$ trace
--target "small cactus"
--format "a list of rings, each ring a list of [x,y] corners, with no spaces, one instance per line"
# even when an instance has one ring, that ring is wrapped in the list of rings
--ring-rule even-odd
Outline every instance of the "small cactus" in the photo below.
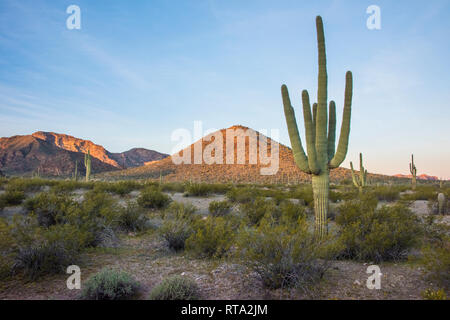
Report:
[[[409,164],[410,170],[410,172],[412,176],[412,190],[415,190],[417,182],[416,181],[417,169],[414,163],[413,153],[411,156],[411,163]]]
[[[91,172],[91,163],[90,150],[88,150],[88,152],[85,156],[84,162],[86,170],[86,181],[89,181]]]
[[[443,193],[439,193],[438,196],[438,214],[444,214],[445,212],[445,201],[446,203],[445,195]]]
[[[352,162],[350,162],[353,184],[358,188],[360,193],[362,193],[363,189],[366,185],[367,181],[366,179],[367,175],[367,171],[364,167],[363,164],[362,153],[359,154],[360,158],[360,165],[359,178],[355,174]]]

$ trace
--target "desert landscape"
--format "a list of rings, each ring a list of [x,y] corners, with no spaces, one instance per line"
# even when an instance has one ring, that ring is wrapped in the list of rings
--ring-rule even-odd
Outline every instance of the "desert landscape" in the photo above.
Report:
[[[115,131],[135,130],[142,116],[133,112],[136,122],[129,123],[128,114],[109,124],[110,132],[98,134],[100,140],[129,146],[122,152],[111,152],[95,139],[85,139],[63,132],[43,131],[0,138],[0,299],[5,300],[447,300],[450,294],[450,181],[441,177],[447,168],[422,169],[421,165],[435,156],[428,151],[445,152],[445,144],[431,148],[429,142],[411,149],[409,144],[397,146],[405,171],[383,174],[383,166],[393,153],[390,140],[411,141],[406,129],[398,128],[398,137],[383,136],[363,143],[359,137],[362,131],[381,132],[385,130],[353,111],[361,107],[364,95],[377,88],[364,89],[357,95],[358,79],[351,70],[333,79],[327,70],[328,64],[345,61],[346,54],[335,60],[327,56],[325,35],[330,36],[333,49],[336,44],[332,18],[328,23],[317,14],[314,29],[316,43],[302,42],[302,47],[313,47],[316,61],[313,91],[299,91],[294,84],[306,80],[302,73],[297,81],[286,75],[289,86],[279,82],[277,111],[265,110],[244,119],[241,123],[252,123],[253,119],[281,114],[284,122],[273,124],[287,132],[286,140],[243,124],[231,123],[241,115],[231,112],[222,129],[205,133],[169,154],[157,148],[177,136],[176,126],[184,122],[183,115],[163,120],[164,111],[154,112],[146,130],[154,130],[152,149],[141,147],[138,135],[121,135]],[[84,45],[84,50],[117,69],[120,76],[148,89],[161,88],[161,84],[148,84],[102,52]],[[387,149],[375,157],[371,149],[378,138]],[[102,118],[96,115],[82,118],[103,128]],[[86,128],[83,120],[74,124],[68,120],[60,125],[72,124],[71,133],[79,126]],[[333,101],[328,96],[342,91],[343,100]],[[338,87],[328,85],[330,80],[346,80]],[[223,111],[212,108],[200,115]],[[172,135],[160,132],[173,127]],[[356,135],[356,147],[352,146],[352,136]],[[159,132],[151,125],[161,125]],[[170,46],[181,45],[175,41]]]

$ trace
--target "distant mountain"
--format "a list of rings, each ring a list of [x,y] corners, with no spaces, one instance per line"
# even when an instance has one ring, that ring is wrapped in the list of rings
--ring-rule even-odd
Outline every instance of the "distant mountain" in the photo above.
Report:
[[[141,166],[148,162],[164,159],[169,155],[161,153],[155,151],[142,148],[134,148],[130,150],[120,153],[110,153],[109,156],[117,162],[121,168],[129,168]]]
[[[417,175],[416,179],[425,180],[436,181],[440,179],[436,176],[430,176],[426,174],[420,174],[422,175]],[[395,174],[394,177],[401,178],[412,178],[412,176],[410,175],[399,174]]]
[[[92,158],[92,172],[96,173],[138,166],[148,161],[163,159],[166,155],[155,151],[139,148],[121,153],[112,153],[108,151],[103,147],[88,140],[79,139],[69,135],[50,132],[45,132],[39,131],[31,135],[15,136],[7,138],[0,138],[0,170],[7,174],[28,174],[34,172],[38,172],[43,175],[71,175],[74,171],[76,162],[78,161],[78,172],[84,175],[84,154],[90,151]]]
[[[238,155],[237,152],[237,142],[239,138],[234,138],[234,164],[227,164],[226,157],[226,136],[227,128],[214,132],[177,153],[161,160],[148,163],[143,166],[119,171],[103,173],[102,176],[114,179],[126,178],[158,178],[160,174],[164,176],[164,181],[187,181],[220,182],[251,182],[268,183],[277,182],[292,183],[304,181],[308,181],[312,178],[307,174],[299,170],[294,161],[291,149],[284,145],[279,144],[279,171],[274,175],[261,175],[259,170],[269,166],[261,163],[259,156],[256,163],[250,165],[249,158],[249,140],[245,135],[255,135],[267,140],[267,151],[270,156],[272,148],[272,139],[269,138],[250,128],[239,125],[235,125],[227,129],[239,131],[236,136],[245,139],[245,148],[244,163],[237,164]],[[222,164],[207,164],[203,161],[199,164],[194,164],[195,145],[201,146],[203,151],[215,141],[215,137],[222,135],[222,144],[218,149],[222,149],[222,153],[223,159]],[[343,168],[331,169],[330,176],[332,181],[346,179],[351,180],[351,173],[349,169]],[[173,161],[174,157],[181,156],[187,152],[190,152],[191,158],[191,164],[180,164],[176,165]],[[369,178],[382,180],[390,177],[379,175],[369,174]],[[210,153],[215,155],[216,150]]]

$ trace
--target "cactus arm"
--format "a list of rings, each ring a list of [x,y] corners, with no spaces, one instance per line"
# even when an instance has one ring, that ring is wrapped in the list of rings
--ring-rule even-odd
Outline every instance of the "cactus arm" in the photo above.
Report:
[[[352,98],[353,85],[352,84],[352,74],[349,70],[346,74],[346,80],[345,93],[344,106],[343,117],[340,134],[338,145],[336,152],[333,158],[330,162],[330,168],[337,168],[343,161],[347,153],[349,139],[350,129],[351,110]]]
[[[314,126],[311,113],[311,109],[309,97],[307,90],[303,90],[302,95],[303,112],[306,137],[306,142],[308,157],[308,163],[310,170],[312,174],[320,174],[320,168],[317,162],[317,154],[316,152]]]
[[[321,167],[328,163],[328,146],[327,127],[328,123],[327,104],[327,75],[326,62],[325,41],[322,18],[319,15],[316,19],[317,38],[318,46],[318,59],[319,69],[318,76],[317,111],[316,134],[315,139],[317,158],[320,167]]]
[[[328,138],[328,161],[329,161],[334,157],[335,151],[335,144],[336,124],[336,109],[335,102],[332,100],[329,105],[329,117]]]
[[[286,85],[282,85],[281,89],[283,101],[284,109],[285,116],[292,148],[294,159],[300,170],[304,171],[306,173],[310,173],[310,169],[308,163],[308,159],[304,151],[299,134],[294,110],[291,104],[288,91]]]
[[[314,138],[315,136],[315,131],[317,119],[317,103],[314,103],[313,106],[313,117],[314,133]]]

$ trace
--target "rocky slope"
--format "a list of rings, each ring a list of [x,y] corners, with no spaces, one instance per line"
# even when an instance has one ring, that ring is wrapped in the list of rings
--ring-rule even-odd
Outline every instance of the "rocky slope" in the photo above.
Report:
[[[92,158],[92,173],[96,173],[117,170],[141,165],[146,162],[161,159],[168,156],[155,151],[144,149],[134,149],[121,153],[112,153],[108,151],[103,147],[88,140],[79,139],[65,134],[38,131],[31,135],[15,136],[7,138],[0,138],[0,170],[7,174],[14,175],[18,175],[34,173],[38,173],[42,175],[61,176],[71,175],[74,171],[76,162],[78,162],[78,172],[84,175],[84,154],[90,151]]]
[[[270,166],[261,162],[260,147],[255,148],[258,156],[256,163],[250,164],[249,140],[248,135],[259,137],[267,140],[267,153],[270,158],[272,147],[272,140],[256,131],[247,127],[236,125],[228,129],[241,131],[234,139],[234,146],[233,151],[234,164],[228,164],[226,158],[227,142],[226,144],[227,128],[223,129],[209,135],[177,153],[161,160],[152,162],[140,167],[102,174],[102,176],[109,178],[157,178],[162,174],[165,181],[192,181],[215,182],[261,182],[269,183],[276,182],[293,183],[310,180],[310,176],[299,170],[294,161],[291,149],[279,143],[279,169],[275,175],[261,175],[261,169]],[[222,164],[207,164],[204,160],[196,164],[194,162],[195,145],[214,157],[216,153],[222,151]],[[338,168],[330,171],[331,180],[351,179],[350,169]],[[238,137],[245,138],[245,151],[242,156],[244,163],[238,164],[237,154]],[[190,163],[175,164],[173,160],[186,154],[190,154]],[[387,176],[370,174],[371,179],[383,179]],[[212,145],[222,136],[222,141],[217,141],[220,147],[214,149]]]

